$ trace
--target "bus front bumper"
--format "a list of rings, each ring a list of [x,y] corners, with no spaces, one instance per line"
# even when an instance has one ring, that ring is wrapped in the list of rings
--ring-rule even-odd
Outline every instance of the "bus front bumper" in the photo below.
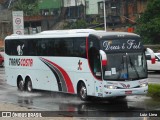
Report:
[[[148,86],[144,87],[137,88],[123,89],[109,89],[105,88],[103,93],[103,97],[108,97],[123,96],[138,95],[143,95],[147,94],[148,90]]]

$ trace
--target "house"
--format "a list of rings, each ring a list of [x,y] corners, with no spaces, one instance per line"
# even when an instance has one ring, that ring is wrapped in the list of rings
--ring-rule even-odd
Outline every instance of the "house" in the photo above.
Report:
[[[38,5],[41,15],[59,15],[61,10],[62,4],[62,0],[39,0]]]
[[[32,34],[40,32],[46,30],[52,29],[52,25],[53,27],[56,23],[59,17],[60,17],[62,5],[62,0],[38,0],[38,5],[39,13],[40,13],[39,15],[29,16],[24,16],[24,22],[25,30],[25,34]]]
[[[122,24],[129,23],[134,24],[137,17],[140,17],[142,13],[143,13],[145,9],[147,4],[147,0],[38,0],[38,4],[39,14],[31,16],[24,15],[24,19],[25,33],[28,34],[36,33],[42,31],[46,30],[53,29],[53,26],[58,22],[65,19],[70,19],[75,20],[80,18],[89,20],[87,22],[91,20],[86,18],[92,18],[92,20],[98,20],[96,21],[100,20],[99,24],[100,23],[103,23],[104,13],[104,3],[105,1],[106,19],[107,25],[112,26],[120,25]],[[0,18],[0,23],[2,27],[0,29],[2,38],[7,34],[12,32],[12,28],[6,26],[11,26],[12,21],[11,18],[4,20],[5,17],[6,19],[6,15],[10,15],[11,14],[6,14],[0,13],[2,14]],[[10,3],[15,1],[16,2],[15,0],[0,0],[0,8],[4,8],[4,6],[9,6]],[[97,19],[94,18],[99,18]]]
[[[144,13],[145,10],[147,6],[147,0],[122,0],[121,5],[122,5],[121,14],[121,22],[123,23],[127,23],[125,22],[129,23],[134,24],[136,20],[136,19],[140,17],[142,13]]]
[[[98,15],[99,13],[100,17],[103,17],[104,15],[104,8],[103,6],[105,1],[106,15],[106,20],[107,24],[113,26],[119,24],[127,23],[134,24],[136,20],[137,16],[138,17],[144,12],[147,5],[147,0],[99,0],[98,5]]]
[[[98,8],[98,4],[99,0],[86,0],[86,15],[98,15],[99,13]]]
[[[65,15],[65,19],[71,19],[84,18],[85,14],[85,0],[63,0],[63,6],[65,10],[65,14],[63,15]]]

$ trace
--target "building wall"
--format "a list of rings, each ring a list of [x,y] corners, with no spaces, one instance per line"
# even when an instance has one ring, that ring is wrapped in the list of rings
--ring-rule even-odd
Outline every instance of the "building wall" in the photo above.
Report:
[[[82,5],[84,6],[85,4],[85,0],[63,0],[64,7],[70,7]]]
[[[67,7],[76,6],[76,4],[75,0],[63,0],[64,7]]]
[[[98,13],[98,2],[101,0],[86,0],[86,15],[97,15]]]
[[[147,6],[147,0],[137,0],[137,13],[139,14],[144,13],[145,10]]]
[[[121,4],[122,4],[121,10],[122,22],[123,23],[128,21],[130,23],[135,23],[135,22],[138,16],[139,18],[141,14],[144,13],[145,10],[147,5],[147,0],[122,0]]]
[[[51,9],[60,8],[62,5],[62,0],[39,0],[39,9]]]

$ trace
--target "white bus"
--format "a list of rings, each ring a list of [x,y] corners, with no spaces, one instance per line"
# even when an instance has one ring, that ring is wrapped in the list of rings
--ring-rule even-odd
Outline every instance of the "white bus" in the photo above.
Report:
[[[90,29],[78,29],[74,30],[61,30],[45,31],[38,34],[30,35],[13,35],[5,37],[5,71],[7,83],[13,86],[17,86],[19,90],[25,90],[30,92],[34,89],[38,89],[42,90],[62,92],[66,93],[77,94],[82,100],[86,100],[91,96],[104,98],[109,97],[125,96],[130,95],[142,94],[146,94],[148,90],[147,71],[147,67],[145,55],[145,49],[140,41],[140,37],[137,35],[132,33],[118,32],[110,32],[98,31]]]

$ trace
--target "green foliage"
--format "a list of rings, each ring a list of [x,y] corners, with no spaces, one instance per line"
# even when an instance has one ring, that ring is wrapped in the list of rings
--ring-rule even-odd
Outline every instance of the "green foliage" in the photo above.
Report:
[[[143,37],[143,42],[147,44],[151,43],[152,44],[156,44],[160,43],[160,13],[159,15],[160,11],[160,0],[149,0],[147,6],[147,8],[145,12],[140,18],[140,19],[137,20],[137,27],[136,32],[141,35],[142,39]]]
[[[150,96],[154,98],[160,98],[160,84],[149,84],[148,92],[148,96]]]
[[[97,27],[93,29],[97,30],[104,30],[104,28],[102,27]]]
[[[38,4],[38,0],[17,0],[14,4],[12,8],[13,10],[18,11],[23,11],[25,15],[37,15],[39,13]]]
[[[80,19],[80,20],[75,21],[77,22],[68,23],[64,28],[69,29],[85,29],[87,26],[87,24],[85,20]]]

